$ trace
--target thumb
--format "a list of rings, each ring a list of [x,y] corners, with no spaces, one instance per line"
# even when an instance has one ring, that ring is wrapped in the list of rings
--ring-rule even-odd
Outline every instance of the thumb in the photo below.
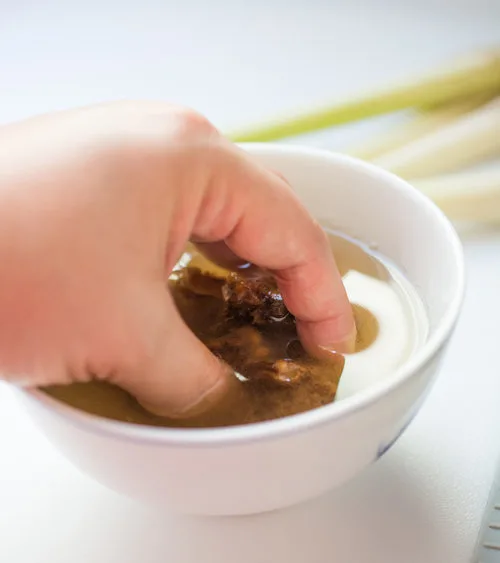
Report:
[[[212,354],[196,337],[184,323],[176,309],[170,294],[164,290],[163,303],[155,303],[155,310],[161,312],[160,317],[148,325],[142,336],[147,335],[145,349],[139,352],[133,360],[118,370],[114,382],[135,397],[144,408],[156,414],[173,418],[181,418],[194,416],[212,408],[223,396],[227,395],[229,388],[238,384],[231,369]]]

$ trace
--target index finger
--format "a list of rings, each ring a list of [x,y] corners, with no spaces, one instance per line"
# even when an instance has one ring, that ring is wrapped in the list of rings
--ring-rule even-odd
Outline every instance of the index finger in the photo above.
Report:
[[[260,166],[244,152],[232,147],[218,155],[212,172],[213,177],[204,200],[210,202],[209,209],[215,208],[219,211],[215,217],[202,212],[197,223],[195,235],[207,242],[223,240],[236,255],[247,261],[269,270],[274,274],[288,310],[296,317],[298,332],[305,347],[313,352],[321,348],[345,353],[352,349],[356,331],[352,309],[330,247],[326,233],[307,211],[288,184],[281,178]]]

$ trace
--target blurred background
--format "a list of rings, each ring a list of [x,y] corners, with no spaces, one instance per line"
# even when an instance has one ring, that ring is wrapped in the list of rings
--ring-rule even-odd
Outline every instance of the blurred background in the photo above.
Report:
[[[358,0],[354,1],[328,0],[185,0],[177,2],[171,0],[58,2],[53,0],[9,2],[2,0],[0,19],[0,66],[2,81],[2,99],[0,121],[10,121],[36,113],[107,100],[130,98],[151,98],[166,99],[189,105],[204,113],[224,131],[283,113],[307,109],[415,76],[481,48],[499,44],[500,2],[496,0],[419,0]],[[339,147],[348,142],[345,130],[306,140],[309,144]]]
[[[6,388],[0,387],[0,559],[9,563],[213,563],[286,563],[339,561],[346,563],[464,563],[471,561],[500,450],[500,372],[496,355],[500,309],[500,230],[492,223],[459,230],[465,243],[469,272],[469,288],[464,313],[441,377],[424,408],[400,442],[381,462],[348,486],[314,502],[280,513],[251,518],[202,520],[160,515],[115,495],[78,474],[31,428]],[[482,49],[500,45],[500,0],[265,0],[99,1],[0,1],[0,124],[39,113],[107,100],[134,98],[164,99],[192,106],[209,117],[223,131],[231,131],[284,114],[304,111],[418,76]],[[369,137],[378,136],[402,117],[396,114],[288,140],[341,151]]]

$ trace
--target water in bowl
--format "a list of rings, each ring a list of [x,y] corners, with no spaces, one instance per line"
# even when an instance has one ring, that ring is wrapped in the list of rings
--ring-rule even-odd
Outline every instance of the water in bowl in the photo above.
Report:
[[[427,326],[424,308],[415,290],[398,269],[367,246],[335,232],[329,232],[331,245],[350,300],[353,305],[358,331],[355,353],[319,361],[308,357],[297,340],[293,318],[287,312],[273,283],[248,287],[247,279],[235,278],[228,285],[229,272],[213,265],[191,246],[179,261],[170,281],[170,290],[186,323],[205,344],[235,368],[235,375],[240,381],[237,391],[210,411],[196,417],[181,420],[162,417],[147,412],[125,391],[108,383],[95,381],[47,388],[47,393],[66,403],[95,415],[138,424],[173,427],[213,427],[253,423],[295,414],[326,405],[354,394],[387,376],[408,359],[426,339]],[[255,299],[267,300],[267,309],[255,305]]]

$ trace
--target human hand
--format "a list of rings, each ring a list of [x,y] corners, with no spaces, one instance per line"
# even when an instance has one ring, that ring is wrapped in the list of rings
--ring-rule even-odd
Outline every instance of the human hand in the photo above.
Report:
[[[6,380],[26,387],[101,379],[122,386],[151,411],[177,417],[207,407],[223,395],[231,379],[229,370],[184,326],[167,289],[168,276],[189,239],[203,244],[207,254],[234,256],[268,269],[275,275],[287,307],[296,316],[299,335],[307,349],[348,347],[355,334],[353,314],[324,232],[306,212],[284,179],[254,162],[249,155],[224,139],[209,122],[193,111],[163,103],[131,102],[101,105],[39,117],[0,128],[0,257],[3,266],[0,281],[0,371]]]

